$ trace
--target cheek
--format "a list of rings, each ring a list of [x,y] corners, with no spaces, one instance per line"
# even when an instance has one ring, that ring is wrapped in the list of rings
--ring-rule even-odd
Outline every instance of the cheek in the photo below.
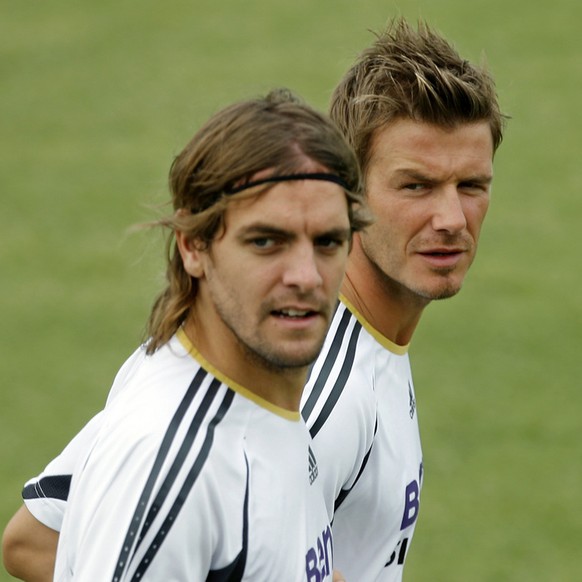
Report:
[[[426,221],[423,219],[422,212],[417,211],[413,213],[412,209],[405,205],[384,205],[382,212],[377,214],[374,222],[366,232],[370,243],[377,247],[390,247],[385,250],[387,250],[399,248],[421,231]]]
[[[284,271],[277,265],[253,264],[255,265],[247,265],[247,269],[243,270],[239,276],[234,280],[235,289],[243,288],[250,304],[254,304],[269,300],[273,295],[277,293],[282,283],[284,276]]]
[[[376,222],[382,221],[393,214],[393,202],[387,194],[384,196],[369,196],[367,199],[368,206]]]
[[[385,196],[373,198],[370,202],[370,208],[374,218],[374,223],[387,232],[399,230],[405,230],[419,224],[428,219],[431,211],[431,205],[429,199],[406,197],[401,196],[391,193],[386,193]]]
[[[470,206],[465,213],[469,230],[473,235],[476,241],[478,238],[489,207],[489,199],[486,200],[476,201],[476,203]]]

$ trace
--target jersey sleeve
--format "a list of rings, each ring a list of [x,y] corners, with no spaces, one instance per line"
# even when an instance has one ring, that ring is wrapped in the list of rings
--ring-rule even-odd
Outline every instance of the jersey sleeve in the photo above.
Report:
[[[143,479],[152,456],[148,445],[142,442],[132,445],[130,455],[122,462],[108,462],[113,450],[95,450],[86,466],[76,473],[75,480],[60,538],[55,573],[57,580],[98,580],[105,572],[108,580],[155,582],[161,580],[206,580],[210,568],[216,537],[214,530],[217,526],[212,514],[213,505],[204,494],[204,480],[198,481],[195,493],[187,496],[179,513],[172,515],[172,511],[155,518],[156,504],[161,494],[155,490],[144,512],[140,513],[141,503],[133,493],[134,488],[145,490]],[[136,530],[134,522],[139,524]]]
[[[209,415],[199,414],[197,405],[186,406],[197,393],[194,386],[181,401],[181,390],[170,390],[160,399],[159,383],[144,384],[139,378],[132,389],[105,410],[100,431],[91,446],[87,458],[75,468],[71,491],[59,541],[55,571],[57,580],[138,580],[154,582],[160,580],[207,580],[211,571],[229,564],[229,556],[238,554],[243,529],[241,523],[245,481],[233,466],[232,456],[236,457],[231,440],[227,438],[229,463],[225,468],[221,457],[217,460],[215,447],[219,438],[214,429],[214,415],[221,419],[223,401],[218,397]],[[219,542],[229,532],[231,542],[222,552]],[[207,403],[212,403],[211,391]]]

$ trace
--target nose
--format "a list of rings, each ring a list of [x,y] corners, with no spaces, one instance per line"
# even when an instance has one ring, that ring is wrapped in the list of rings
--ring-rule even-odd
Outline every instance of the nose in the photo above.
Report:
[[[316,288],[322,284],[323,280],[319,268],[317,259],[314,248],[310,245],[301,245],[287,253],[284,259],[285,263],[283,269],[283,283],[287,286],[295,287],[302,291],[307,291]]]
[[[440,193],[435,202],[435,207],[432,220],[433,230],[440,231],[444,231],[450,234],[456,234],[462,231],[466,227],[467,222],[462,202],[461,196],[455,187],[445,189]]]

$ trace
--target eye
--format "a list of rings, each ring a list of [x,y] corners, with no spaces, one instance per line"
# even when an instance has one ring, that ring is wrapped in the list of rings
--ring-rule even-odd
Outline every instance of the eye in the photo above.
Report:
[[[417,182],[409,182],[411,183],[406,183],[401,186],[402,189],[405,190],[416,193],[421,193],[425,191],[428,187],[429,186],[425,183]]]
[[[248,240],[248,244],[258,249],[263,250],[267,250],[273,248],[277,242],[273,238],[269,237],[256,237]]]
[[[473,195],[482,194],[489,194],[490,187],[488,183],[474,182],[469,181],[467,182],[461,182],[459,185],[459,189],[466,193]]]
[[[315,241],[315,245],[320,249],[332,251],[340,248],[347,242],[343,239],[338,237],[332,237],[324,236],[322,237],[318,237]]]

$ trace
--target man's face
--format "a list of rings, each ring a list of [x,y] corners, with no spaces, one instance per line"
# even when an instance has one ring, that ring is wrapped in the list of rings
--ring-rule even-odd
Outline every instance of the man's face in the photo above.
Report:
[[[257,198],[231,202],[226,212],[224,233],[215,240],[208,251],[201,254],[204,275],[200,278],[199,299],[212,306],[215,321],[213,330],[224,343],[225,354],[231,347],[258,364],[272,369],[307,366],[317,357],[330,323],[345,268],[349,248],[350,228],[346,196],[341,187],[329,182],[310,180],[280,182]]]
[[[487,122],[460,125],[452,130],[402,118],[380,130],[372,141],[372,153],[366,176],[367,198],[375,221],[360,237],[359,246],[386,286],[392,290],[427,301],[450,297],[457,293],[475,256],[481,227],[489,205],[492,170],[493,149],[491,133]]]

